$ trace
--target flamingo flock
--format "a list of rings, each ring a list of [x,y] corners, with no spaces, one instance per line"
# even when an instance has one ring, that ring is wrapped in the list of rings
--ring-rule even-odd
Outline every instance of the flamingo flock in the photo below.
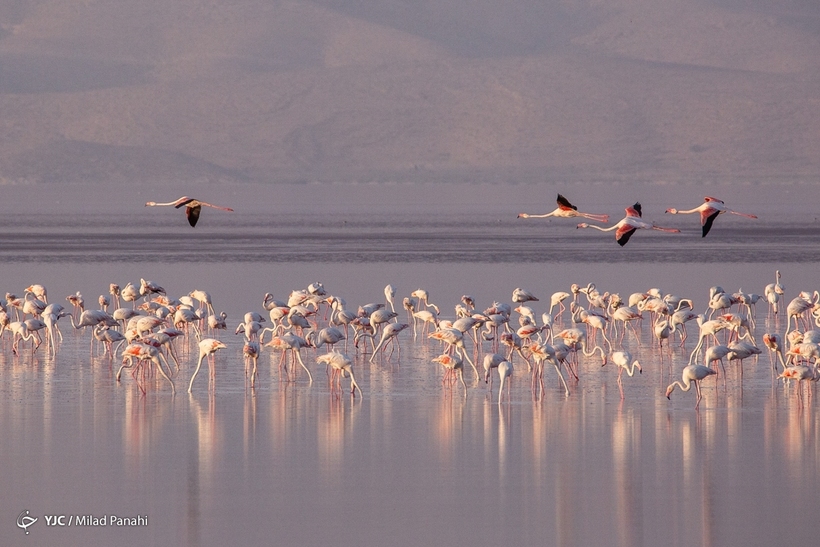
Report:
[[[620,246],[624,246],[638,229],[647,229],[660,231],[668,233],[680,233],[680,229],[676,228],[659,226],[653,221],[643,220],[643,210],[639,201],[630,206],[625,208],[625,217],[617,223],[609,227],[605,227],[585,222],[578,224],[576,228],[590,228],[605,232],[615,231],[615,240]],[[702,237],[706,237],[719,214],[728,213],[752,219],[757,219],[756,215],[738,212],[728,208],[723,201],[717,198],[706,196],[703,204],[698,207],[688,210],[681,210],[674,208],[665,209],[668,214],[684,214],[699,213],[702,229]],[[520,213],[517,218],[544,218],[548,217],[569,218],[581,217],[601,223],[607,223],[610,216],[603,214],[594,214],[581,212],[562,195],[558,194],[557,200],[558,208],[546,214],[536,214]]]
[[[350,307],[341,296],[329,294],[320,282],[293,291],[281,300],[268,293],[260,297],[260,310],[250,310],[235,323],[234,339],[242,342],[235,351],[227,328],[233,328],[225,311],[217,311],[211,293],[196,288],[174,299],[158,284],[142,278],[138,283],[110,284],[109,293],[97,299],[100,309],[88,309],[79,291],[64,297],[69,309],[50,299],[43,285],[29,285],[19,297],[8,292],[0,307],[0,341],[18,360],[36,354],[44,343],[49,358],[57,359],[66,336],[88,336],[91,354],[120,364],[115,378],[122,384],[122,371],[130,371],[138,389],[176,392],[176,383],[185,376],[191,394],[204,361],[208,366],[208,389],[215,392],[222,353],[234,351],[243,358],[248,389],[260,389],[258,359],[266,352],[278,357],[279,381],[314,383],[315,368],[324,365],[330,392],[341,393],[341,378],[348,378],[352,397],[365,393],[354,375],[354,367],[399,367],[404,361],[402,345],[413,344],[416,355],[432,354],[427,362],[441,366],[443,388],[466,396],[472,390],[494,391],[492,377],[499,375],[497,402],[512,401],[510,389],[514,376],[528,376],[533,399],[540,400],[553,385],[569,398],[589,378],[591,362],[604,372],[608,363],[615,364],[620,399],[631,392],[627,376],[655,377],[659,395],[670,398],[675,391],[696,391],[696,408],[700,407],[706,386],[728,390],[727,375],[743,380],[744,363],[769,353],[772,382],[796,383],[798,399],[812,398],[813,386],[820,378],[820,291],[803,291],[789,301],[785,313],[766,317],[766,332],[756,337],[754,308],[750,305],[756,295],[712,287],[700,298],[675,296],[655,288],[623,297],[615,291],[602,291],[592,283],[547,293],[540,316],[538,292],[518,287],[512,291],[511,304],[493,300],[482,311],[474,296],[464,295],[450,313],[424,289],[413,290],[403,299],[409,323],[401,321],[392,300],[401,294],[392,284],[385,287],[384,299]],[[688,341],[686,323],[698,324],[697,342]],[[550,312],[567,300],[569,314]],[[786,294],[777,271],[778,296]],[[67,320],[74,335],[60,330]],[[676,373],[673,361],[686,362]],[[711,376],[722,379],[720,383],[708,384]],[[125,298],[132,286],[138,296]],[[470,365],[469,383],[463,371]]]

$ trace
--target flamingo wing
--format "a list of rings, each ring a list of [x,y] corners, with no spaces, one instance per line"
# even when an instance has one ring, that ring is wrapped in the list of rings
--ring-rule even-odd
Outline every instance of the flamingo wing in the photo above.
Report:
[[[616,230],[615,236],[617,242],[620,246],[624,246],[629,240],[636,230],[636,227],[629,224],[624,224]]]
[[[636,202],[634,205],[625,209],[627,216],[642,217],[642,208],[640,203]]]
[[[185,205],[187,205],[194,201],[194,199],[186,196],[184,196],[173,202],[173,204],[175,208],[179,208]]]
[[[557,197],[557,201],[558,207],[562,210],[570,210],[577,211],[577,207],[571,204],[565,197],[558,193]]]
[[[195,227],[199,218],[201,210],[201,206],[197,205],[192,207],[190,206],[186,208],[186,216],[189,223],[191,227]]]
[[[706,237],[710,230],[715,219],[721,212],[720,210],[712,208],[708,208],[702,211],[701,210],[702,237]]]

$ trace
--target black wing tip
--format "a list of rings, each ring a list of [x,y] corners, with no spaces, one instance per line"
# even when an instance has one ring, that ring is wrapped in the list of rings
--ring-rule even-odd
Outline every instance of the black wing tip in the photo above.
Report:
[[[195,227],[198,221],[200,213],[201,207],[188,207],[186,210],[186,216],[189,223],[191,227]]]
[[[623,235],[621,238],[616,240],[619,245],[624,247],[631,237],[635,232],[635,230],[631,230]]]
[[[716,217],[719,215],[719,212],[715,212],[714,214],[708,217],[702,227],[702,237],[706,237],[710,230]]]
[[[557,195],[557,202],[559,206],[569,207],[570,208],[577,211],[577,207],[573,205],[569,202],[569,200],[559,193]]]

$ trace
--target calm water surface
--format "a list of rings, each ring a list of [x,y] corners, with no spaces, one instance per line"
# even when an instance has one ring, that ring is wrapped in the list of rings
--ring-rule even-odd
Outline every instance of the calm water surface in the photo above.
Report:
[[[820,501],[820,438],[817,397],[803,400],[772,377],[769,355],[728,366],[726,383],[707,380],[700,409],[694,410],[694,393],[662,394],[688,359],[695,337],[670,354],[653,346],[648,320],[641,341],[628,336],[623,343],[644,364],[644,374],[624,379],[625,399],[620,400],[614,368],[586,358],[567,398],[550,367],[544,397],[533,397],[525,364],[517,357],[510,401],[498,405],[497,394],[466,371],[468,390],[443,388],[439,367],[430,361],[441,349],[403,333],[400,358],[356,356],[355,372],[365,396],[332,393],[313,349],[302,352],[316,379],[311,386],[303,372],[291,383],[279,376],[279,354],[263,353],[256,390],[247,387],[241,355],[242,339],[232,333],[246,311],[259,311],[266,291],[280,298],[317,280],[351,307],[384,300],[383,286],[393,283],[400,298],[425,287],[448,319],[462,294],[473,294],[482,310],[494,301],[509,302],[513,288],[526,287],[542,299],[531,304],[537,316],[547,309],[550,294],[576,283],[626,295],[652,287],[694,299],[698,311],[705,309],[709,286],[759,293],[781,271],[788,301],[801,290],[819,289],[820,233],[808,203],[792,214],[776,197],[804,193],[806,188],[763,189],[755,200],[750,189],[736,197],[736,209],[760,214],[756,225],[745,219],[719,218],[707,240],[700,239],[695,217],[663,217],[663,206],[695,207],[705,192],[663,188],[575,189],[594,212],[607,212],[617,221],[623,209],[607,204],[620,194],[639,195],[647,217],[684,230],[682,234],[639,233],[621,250],[609,234],[576,230],[572,221],[517,221],[515,212],[552,210],[551,188],[509,187],[504,192],[460,187],[442,192],[428,188],[308,188],[281,189],[268,200],[264,189],[233,188],[207,200],[239,206],[234,217],[204,210],[200,226],[191,231],[178,210],[142,210],[145,199],[172,199],[185,192],[126,189],[114,196],[80,187],[56,190],[45,197],[32,189],[10,188],[17,205],[0,210],[2,290],[21,295],[29,283],[44,283],[53,302],[80,290],[90,308],[109,285],[152,279],[176,297],[200,288],[211,292],[216,309],[228,312],[229,332],[218,335],[229,347],[218,354],[215,390],[201,372],[191,396],[185,391],[197,357],[192,343],[179,342],[182,366],[175,378],[176,396],[164,380],[149,380],[144,397],[129,374],[116,382],[117,361],[90,352],[90,336],[60,321],[65,337],[55,358],[40,350],[13,356],[7,333],[0,354],[0,536],[1,545],[224,545],[228,544],[337,545],[710,545],[813,544],[820,529],[810,510]],[[45,516],[106,516],[107,526],[48,526]],[[764,303],[758,305],[756,334],[785,331],[785,321],[767,321]],[[148,526],[116,527],[109,516],[147,517]],[[25,533],[16,522],[25,509],[39,519]],[[319,192],[310,204],[297,198]],[[669,191],[676,202],[663,204]]]

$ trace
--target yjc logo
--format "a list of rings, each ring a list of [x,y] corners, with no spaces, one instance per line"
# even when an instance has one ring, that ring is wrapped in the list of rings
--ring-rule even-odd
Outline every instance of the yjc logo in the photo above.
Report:
[[[24,510],[19,514],[17,521],[17,526],[25,531],[25,534],[28,536],[29,532],[28,528],[34,524],[38,519],[38,518],[30,516],[30,515],[28,510]]]

